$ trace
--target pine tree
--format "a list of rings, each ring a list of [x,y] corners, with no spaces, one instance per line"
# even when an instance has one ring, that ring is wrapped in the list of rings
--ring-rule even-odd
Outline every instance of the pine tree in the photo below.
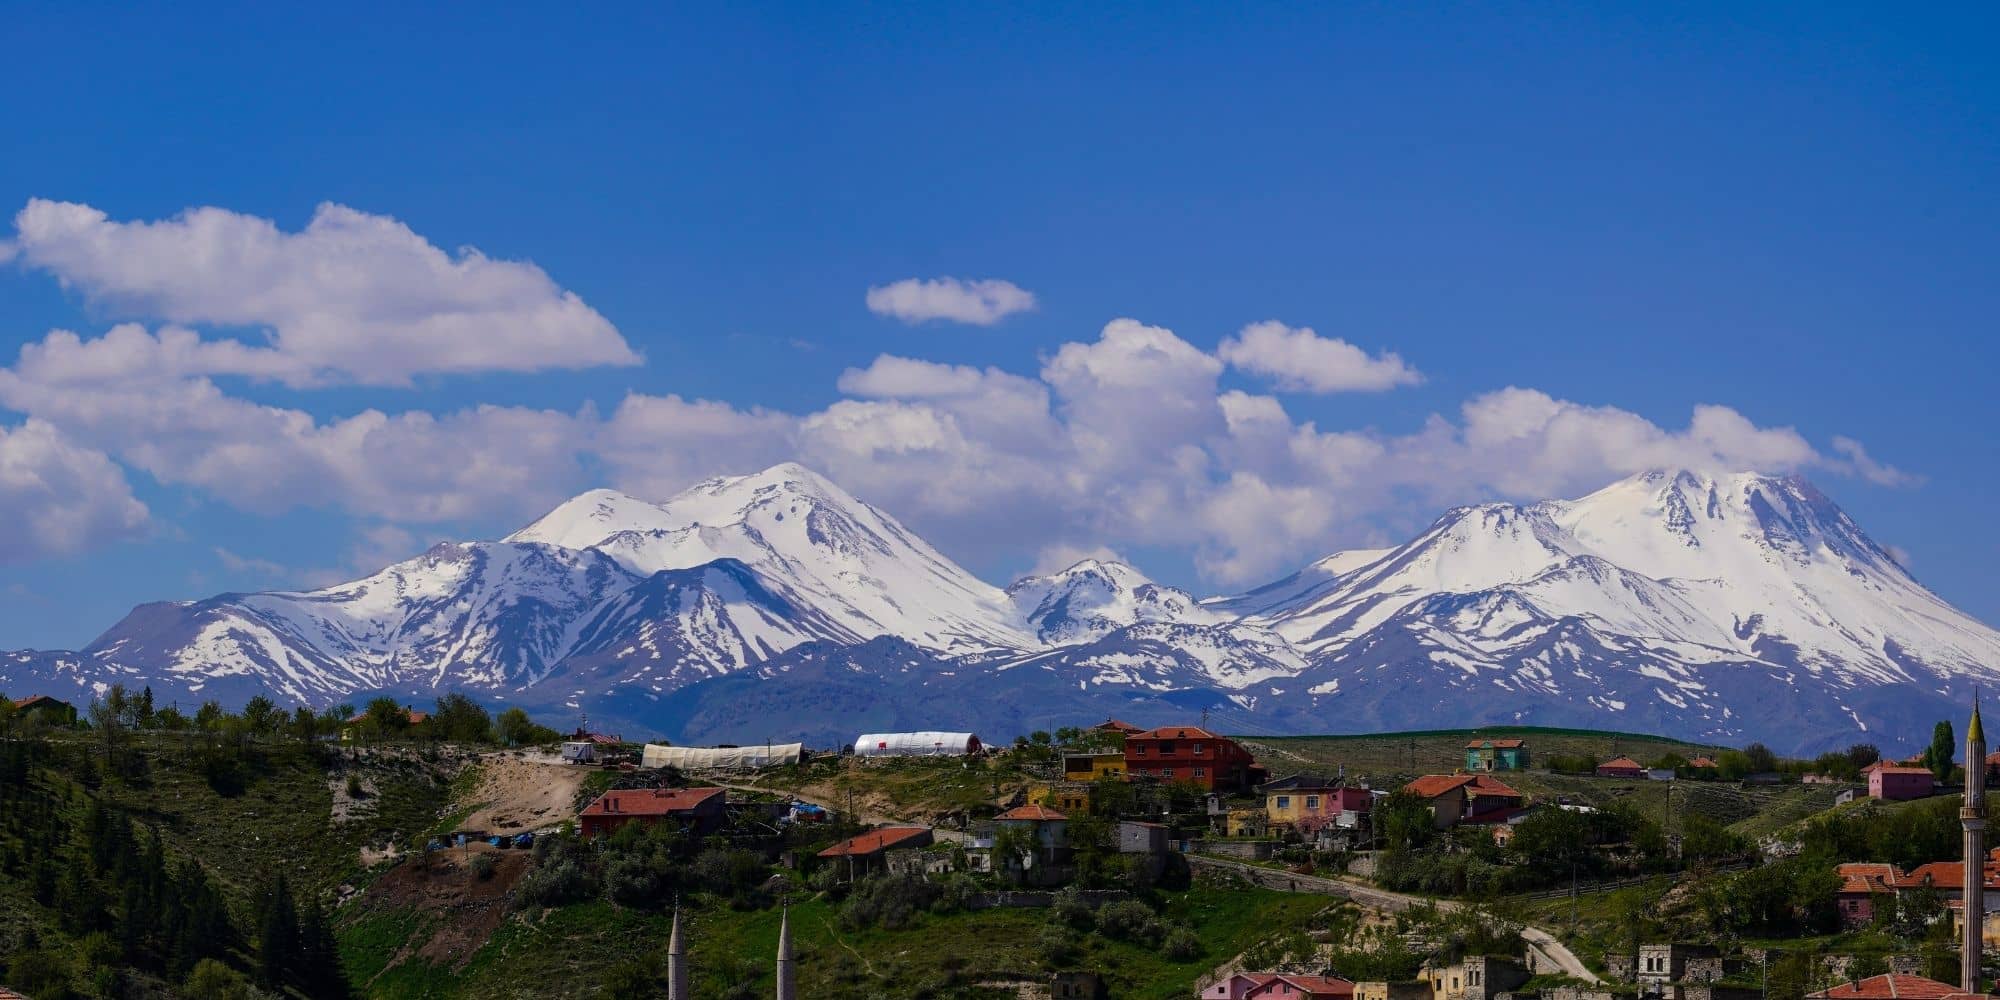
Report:
[[[297,960],[299,929],[297,913],[284,876],[279,874],[271,891],[264,915],[259,947],[259,975],[262,985],[274,989],[280,988],[286,981]]]
[[[1955,740],[1951,723],[1947,720],[1937,722],[1934,727],[1931,743],[1923,754],[1924,765],[1930,769],[1939,782],[1948,781],[1952,770],[1955,751]]]

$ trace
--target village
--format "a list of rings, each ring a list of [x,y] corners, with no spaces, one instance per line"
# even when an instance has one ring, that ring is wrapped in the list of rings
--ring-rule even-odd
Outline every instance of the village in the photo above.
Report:
[[[1283,739],[1228,736],[1198,724],[1146,727],[1111,719],[990,744],[971,732],[860,733],[850,745],[812,750],[799,742],[688,748],[584,728],[561,734],[504,712],[497,725],[466,699],[445,698],[432,710],[380,700],[310,718],[251,706],[242,713],[152,711],[121,693],[81,710],[39,694],[0,706],[0,732],[87,750],[132,734],[177,733],[183,746],[275,750],[290,733],[330,765],[336,812],[364,807],[381,779],[361,776],[426,759],[476,780],[414,842],[395,834],[362,849],[371,880],[342,887],[336,913],[363,926],[392,898],[443,898],[446,913],[568,907],[593,899],[670,922],[662,950],[632,974],[678,1000],[710,995],[698,987],[718,951],[718,906],[776,916],[763,995],[803,998],[834,958],[822,927],[794,928],[795,907],[839,913],[843,927],[920,935],[941,914],[1035,914],[1037,969],[991,970],[965,988],[1070,1000],[1124,995],[1132,980],[1097,940],[1146,947],[1169,963],[1206,963],[1183,995],[1207,1000],[1750,1000],[1756,998],[1944,998],[1960,976],[1984,977],[1983,947],[2000,936],[2000,849],[1963,855],[1976,819],[1956,803],[2000,780],[1975,716],[1963,748],[1983,764],[1958,767],[1947,725],[1925,753],[1896,763],[1858,747],[1809,761],[1780,759],[1762,748],[1702,747],[1649,737],[1603,738],[1537,730]],[[1307,907],[1220,950],[1188,908],[1252,891]],[[1724,824],[1746,803],[1800,814],[1788,826],[1752,836],[1757,817]],[[1695,919],[1603,913],[1631,893],[1653,893],[1644,905]],[[1966,928],[1966,898],[1980,899],[1979,918]],[[1969,880],[1961,856],[1985,859]]]

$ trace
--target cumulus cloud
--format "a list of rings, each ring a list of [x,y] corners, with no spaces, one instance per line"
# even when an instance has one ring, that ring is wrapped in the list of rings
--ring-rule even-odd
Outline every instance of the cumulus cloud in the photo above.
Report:
[[[871,312],[913,324],[936,320],[983,326],[993,325],[1009,315],[1034,309],[1037,303],[1034,294],[1008,281],[992,279],[966,281],[951,277],[927,280],[912,278],[869,288],[866,294],[866,304]]]
[[[1871,457],[1861,442],[1845,436],[1834,436],[1831,442],[1834,451],[1843,457],[1846,470],[1877,485],[1892,486],[1906,486],[1918,484],[1922,480],[1891,465],[1878,462]]]
[[[1246,325],[1237,334],[1221,342],[1217,357],[1240,370],[1272,379],[1282,390],[1319,393],[1383,391],[1422,382],[1422,375],[1395,353],[1385,352],[1371,358],[1365,351],[1342,339],[1322,337],[1309,327],[1293,328],[1272,320]]]
[[[149,511],[133,494],[122,470],[104,454],[77,444],[44,420],[32,419],[10,429],[0,425],[0,519],[8,528],[0,533],[0,564],[74,552],[111,541],[140,536],[150,524]]]
[[[135,365],[151,357],[167,357],[183,374],[250,375],[299,386],[333,382],[403,385],[419,374],[540,370],[638,364],[640,359],[610,322],[531,263],[496,260],[470,248],[447,254],[396,219],[323,203],[303,230],[286,233],[272,221],[219,208],[196,208],[164,221],[119,222],[88,205],[33,199],[18,213],[11,251],[25,266],[45,270],[107,312],[179,323],[264,330],[268,344],[195,343],[172,331],[146,341],[130,332],[89,345],[52,345],[68,363]]]
[[[1405,432],[1321,427],[1292,415],[1278,398],[1218,386],[1226,362],[1165,328],[1117,318],[1091,338],[1060,345],[1033,375],[887,355],[838,375],[842,398],[814,411],[794,412],[669,395],[629,394],[609,413],[479,405],[445,413],[365,411],[331,418],[233,396],[215,383],[217,372],[252,376],[267,359],[241,345],[175,328],[118,327],[93,341],[55,330],[0,371],[0,406],[30,415],[31,439],[61,433],[83,468],[110,482],[97,496],[130,498],[107,454],[166,483],[188,486],[254,513],[323,506],[391,526],[354,547],[383,563],[408,554],[415,539],[407,526],[536,514],[568,495],[604,481],[640,496],[665,497],[700,479],[796,460],[816,468],[962,558],[1002,558],[1040,550],[1046,564],[1076,554],[1075,544],[1179,548],[1215,585],[1253,584],[1337,547],[1408,533],[1446,504],[1575,495],[1627,474],[1662,467],[1779,472],[1820,466],[1885,482],[1893,471],[1844,438],[1825,456],[1793,428],[1760,426],[1727,406],[1694,406],[1684,427],[1664,427],[1634,413],[1513,386],[1480,395]],[[133,529],[101,515],[63,537]]]

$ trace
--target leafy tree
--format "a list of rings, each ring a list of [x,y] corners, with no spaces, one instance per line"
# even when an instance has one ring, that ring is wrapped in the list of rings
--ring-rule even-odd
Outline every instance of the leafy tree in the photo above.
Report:
[[[1779,766],[1777,757],[1768,747],[1761,743],[1753,743],[1743,749],[1750,768],[1750,773],[1763,773],[1777,770]]]
[[[203,702],[197,711],[194,720],[196,728],[206,732],[216,732],[222,729],[226,714],[219,702],[212,700]]]
[[[1429,802],[1409,791],[1400,789],[1375,803],[1373,814],[1378,833],[1385,847],[1397,851],[1421,849],[1437,836],[1436,816]]]
[[[493,723],[489,713],[474,700],[461,693],[451,692],[441,697],[431,718],[432,733],[437,739],[466,743],[483,743],[492,740]]]
[[[1858,743],[1849,747],[1845,753],[1857,771],[1881,759],[1880,751],[1874,744],[1864,743]]]
[[[283,718],[275,704],[268,698],[260,694],[252,697],[245,705],[241,713],[242,720],[248,731],[256,735],[265,735],[275,731],[279,724],[278,720]]]
[[[367,705],[362,723],[363,729],[374,736],[391,736],[401,734],[409,728],[409,712],[393,698],[384,696],[373,699]]]

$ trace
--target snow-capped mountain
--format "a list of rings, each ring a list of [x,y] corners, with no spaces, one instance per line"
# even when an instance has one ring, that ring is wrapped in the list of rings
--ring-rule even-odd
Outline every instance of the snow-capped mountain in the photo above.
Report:
[[[1652,731],[1724,741],[1758,738],[1792,751],[1866,740],[1895,748],[1918,741],[1978,684],[2000,680],[2000,635],[1933,596],[1827,497],[1799,478],[1650,472],[1576,500],[1458,507],[1397,548],[1335,553],[1247,594],[1198,600],[1113,560],[1091,560],[999,590],[970,574],[894,520],[812,471],[787,463],[754,475],[712,479],[658,504],[601,489],[575,498],[501,541],[442,545],[364,579],[319,591],[224,595],[204,601],[143,605],[81,652],[0,653],[0,690],[93,691],[112,683],[155,686],[159,695],[239,701],[258,691],[316,706],[386,691],[415,698],[457,688],[687,739],[845,738],[857,718],[985,728],[1208,710],[1228,729],[1317,732],[1522,722]]]
[[[1187,592],[1155,583],[1130,566],[1114,560],[1085,559],[1055,574],[1026,577],[1007,588],[1006,593],[1039,640],[1046,644],[1065,644],[1096,639],[1125,626],[1144,622],[1211,624],[1225,619],[1205,609]]]

